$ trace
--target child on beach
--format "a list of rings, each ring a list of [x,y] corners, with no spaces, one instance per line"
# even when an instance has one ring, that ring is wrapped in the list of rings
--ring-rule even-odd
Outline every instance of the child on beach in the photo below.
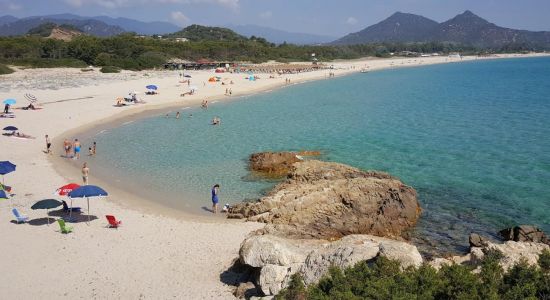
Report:
[[[51,143],[50,139],[48,135],[45,135],[46,145],[46,152],[47,154],[51,154]]]
[[[83,183],[84,185],[88,185],[88,183],[89,169],[86,162],[84,162],[82,169],[82,173]]]

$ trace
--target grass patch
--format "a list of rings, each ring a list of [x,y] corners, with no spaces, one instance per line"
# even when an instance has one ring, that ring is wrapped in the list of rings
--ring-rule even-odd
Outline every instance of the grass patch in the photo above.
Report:
[[[111,66],[105,66],[100,69],[100,72],[105,73],[120,73],[121,69],[117,67]]]
[[[14,71],[13,69],[9,68],[9,67],[2,64],[0,64],[0,75],[9,74],[13,73]]]
[[[87,64],[81,60],[69,58],[59,59],[35,58],[27,58],[23,59],[10,60],[10,64],[19,66],[23,66],[29,68],[55,68],[59,67],[76,68],[82,68],[87,66]]]

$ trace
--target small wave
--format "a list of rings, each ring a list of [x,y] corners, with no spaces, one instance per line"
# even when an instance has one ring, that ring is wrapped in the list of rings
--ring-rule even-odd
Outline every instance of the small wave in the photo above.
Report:
[[[102,130],[96,134],[96,136],[107,132],[107,130]]]
[[[215,100],[217,101],[213,101],[210,103],[216,103],[220,101]]]
[[[182,107],[181,110],[184,110],[189,109],[192,107]]]
[[[131,120],[133,121],[128,121],[123,123],[122,125],[127,125],[132,123],[135,121]]]

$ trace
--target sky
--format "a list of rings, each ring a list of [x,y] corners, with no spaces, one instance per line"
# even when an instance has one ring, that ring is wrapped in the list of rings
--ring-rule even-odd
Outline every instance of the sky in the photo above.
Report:
[[[125,17],[145,21],[168,21],[180,26],[195,24],[208,25],[222,25],[233,24],[237,25],[254,24],[294,32],[304,32],[339,37],[351,32],[355,32],[381,21],[397,11],[419,14],[439,22],[445,21],[466,10],[470,10],[489,21],[501,26],[517,29],[538,30],[550,31],[550,0],[336,0],[163,0],[0,0],[0,16],[7,14],[20,17],[65,13],[70,13],[86,16],[106,15],[113,17]]]

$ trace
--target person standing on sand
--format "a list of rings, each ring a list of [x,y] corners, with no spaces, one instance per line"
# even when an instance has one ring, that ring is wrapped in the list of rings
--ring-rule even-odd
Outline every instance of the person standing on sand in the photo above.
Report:
[[[83,183],[84,185],[88,185],[89,168],[88,167],[86,162],[84,162],[82,169],[82,175]]]
[[[92,155],[95,155],[96,153],[96,143],[94,140],[92,147]]]
[[[49,137],[46,133],[45,137],[46,145],[46,152],[47,154],[51,154],[51,149],[50,151],[51,146],[51,142]]]
[[[216,214],[218,210],[218,206],[219,200],[218,196],[219,192],[219,188],[220,188],[219,184],[215,184],[211,190],[212,200],[213,205],[212,208],[213,213]]]
[[[77,138],[75,140],[73,144],[74,152],[74,158],[76,159],[80,159],[80,155],[81,145]]]
[[[64,142],[65,157],[68,158],[69,158],[69,156],[71,148],[71,144],[68,139],[65,139]]]

